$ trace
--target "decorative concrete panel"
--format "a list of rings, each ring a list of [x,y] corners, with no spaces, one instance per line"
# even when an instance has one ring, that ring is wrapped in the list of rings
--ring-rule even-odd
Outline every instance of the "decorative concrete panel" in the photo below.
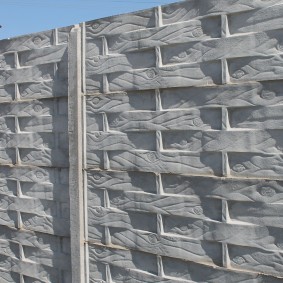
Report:
[[[83,73],[84,153],[86,224],[86,282],[281,282],[283,277],[282,224],[283,207],[281,201],[283,168],[282,157],[282,89],[283,69],[281,36],[283,9],[283,1],[224,1],[218,0],[200,1],[189,0],[132,14],[87,22],[83,26],[85,50],[83,54],[85,68]]]
[[[278,283],[283,281],[283,142],[282,134],[283,111],[283,43],[282,38],[283,0],[188,0],[134,13],[95,20],[77,25],[0,41],[0,282],[14,283],[115,283],[188,283],[251,282]]]
[[[67,105],[68,87],[68,77],[67,36],[59,29],[0,41],[0,125],[0,263],[0,282],[30,283],[35,282],[70,282],[71,259],[70,234],[69,169],[68,135],[67,131],[68,121],[68,109]]]

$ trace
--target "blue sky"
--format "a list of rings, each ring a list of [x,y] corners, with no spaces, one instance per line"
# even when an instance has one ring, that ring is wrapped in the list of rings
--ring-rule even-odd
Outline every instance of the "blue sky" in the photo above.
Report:
[[[177,0],[0,0],[0,8],[1,12],[0,23],[2,27],[0,30],[0,39],[8,38],[24,34],[51,29],[53,28],[71,25],[85,21],[117,14],[125,13],[152,7],[154,6],[177,2]]]

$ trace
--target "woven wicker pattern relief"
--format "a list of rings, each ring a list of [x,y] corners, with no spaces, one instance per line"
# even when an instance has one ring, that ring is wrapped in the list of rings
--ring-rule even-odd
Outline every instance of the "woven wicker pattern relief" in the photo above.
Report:
[[[0,41],[0,282],[7,283],[195,283],[278,283],[283,281],[283,81],[283,0],[189,0],[133,13],[86,22],[78,25]]]
[[[283,1],[270,1],[190,0],[136,13],[88,22],[84,25],[85,39],[85,118],[87,209],[87,220],[88,226],[86,238],[89,252],[89,282],[214,282],[281,282],[283,275],[282,232],[283,160],[282,156],[283,142],[282,133],[283,109],[282,82],[283,76],[282,43]]]
[[[67,108],[67,73],[67,45],[69,29],[64,28],[0,41],[0,282],[7,283],[57,282],[70,282],[71,259],[70,254],[70,240],[68,174],[68,140],[67,127],[68,123]]]

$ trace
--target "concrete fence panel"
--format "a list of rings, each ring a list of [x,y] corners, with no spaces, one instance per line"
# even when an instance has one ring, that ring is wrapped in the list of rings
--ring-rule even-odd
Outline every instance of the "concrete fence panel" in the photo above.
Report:
[[[53,283],[81,282],[102,283],[183,283],[255,282],[278,283],[283,281],[283,87],[283,39],[282,35],[283,1],[201,0],[189,0],[138,12],[90,21],[71,27],[0,41],[0,281],[22,283],[40,282]]]

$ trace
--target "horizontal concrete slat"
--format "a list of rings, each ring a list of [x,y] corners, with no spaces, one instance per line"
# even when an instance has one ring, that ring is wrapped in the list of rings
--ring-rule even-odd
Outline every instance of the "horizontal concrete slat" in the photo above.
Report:
[[[199,131],[170,131],[162,133],[164,150],[177,150],[198,152],[205,151],[221,151],[230,152],[228,151],[237,152],[251,152],[274,153],[282,153],[283,146],[282,135],[282,130],[257,130],[249,131],[251,130],[223,131]],[[244,110],[238,112],[243,115]]]
[[[279,105],[263,107],[247,107],[243,109],[239,108],[231,109],[229,110],[230,124],[232,128],[258,129],[282,129],[282,120],[283,106]]]
[[[194,41],[197,41],[212,38],[219,38],[221,34],[221,21],[220,17],[206,18],[208,19],[198,20],[192,21],[165,26],[149,29],[145,29],[138,31],[133,32],[123,33],[113,36],[107,38],[108,42],[109,52],[112,53],[122,53],[129,52],[151,48],[158,46]]]
[[[112,230],[112,240],[113,244],[125,247],[131,249],[158,255],[172,257],[202,263],[220,265],[222,256],[221,245],[220,243],[212,242],[200,241],[193,239],[187,239],[170,236],[164,236],[166,235],[158,236],[157,234],[133,230],[122,231],[118,230],[116,232],[114,228],[110,230]]]
[[[118,113],[110,113],[107,115],[107,119],[110,130],[124,132],[138,132],[151,131],[188,130],[198,129],[202,130],[213,129],[221,129],[222,118],[220,109],[190,109],[188,110],[164,111],[134,111]],[[87,113],[87,132],[103,130],[103,126],[102,115],[94,114],[89,110]]]
[[[135,69],[141,69],[155,67],[156,57],[155,50],[153,49],[148,51],[131,53],[124,55],[118,55],[114,56],[108,55],[91,57],[86,59],[86,76],[89,77],[93,75],[107,74],[110,73],[128,71]],[[140,58],[144,58],[141,60]]]
[[[31,67],[19,69],[7,70],[0,71],[0,84],[3,85],[11,84],[16,83],[23,83],[33,81],[37,82],[41,82],[50,80],[54,79],[55,72],[54,68],[54,64],[50,63],[48,64],[39,65]]]
[[[92,132],[87,134],[86,139],[87,143],[87,147],[92,150],[132,150],[136,149],[151,150],[156,150],[156,137],[155,133],[151,132],[147,133],[132,133],[124,134],[126,133],[108,132]]]
[[[23,228],[27,230],[38,232],[39,232],[61,236],[69,237],[70,232],[69,229],[69,222],[67,219],[63,218],[47,216],[40,216],[35,214],[29,213],[23,213],[22,211],[21,216],[23,223]]]
[[[162,47],[162,52],[163,64],[172,64],[189,63],[213,61],[216,60],[233,58],[255,56],[260,56],[277,55],[282,54],[282,41],[281,36],[282,30],[278,30],[268,31],[259,33],[228,37],[227,38],[215,39],[189,43],[183,43],[176,45],[170,45]]]
[[[5,178],[9,180],[13,180],[25,182],[37,183],[41,183],[68,184],[68,170],[64,169],[52,168],[45,168],[47,167],[42,168],[37,166],[18,166],[14,167],[6,166],[1,165],[0,177],[4,179]]]
[[[232,283],[251,282],[257,282],[258,280],[262,280],[267,283],[280,283],[281,279],[276,277],[260,275],[260,276],[256,273],[240,270],[231,269],[223,268],[196,263],[192,262],[182,261],[177,259],[173,259],[168,257],[163,257],[163,264],[165,276],[175,277],[181,280],[185,280],[199,282],[215,283],[228,281]],[[176,267],[178,272],[176,275]]]
[[[144,91],[128,93],[124,92],[120,93],[108,94],[99,94],[90,96],[86,96],[86,113],[115,112],[120,112],[132,110],[156,110],[155,102],[155,98],[156,99],[154,90],[147,90],[149,91]]]
[[[56,113],[56,105],[54,100],[34,100],[32,101],[24,102],[18,103],[20,102],[12,103],[6,103],[0,104],[0,114],[2,117],[12,115],[19,117],[23,117],[38,116],[52,115]]]
[[[0,147],[11,148],[17,147],[22,148],[35,148],[42,149],[46,148],[50,149],[54,149],[57,147],[56,143],[57,137],[58,141],[66,139],[67,137],[65,133],[61,133],[59,137],[58,138],[55,133],[10,133],[4,134],[6,133],[0,133]],[[58,144],[59,148],[64,149],[68,149],[68,144]]]
[[[34,50],[23,51],[18,53],[19,62],[20,66],[32,66],[50,63],[53,62],[59,62],[63,60],[66,60],[65,56],[67,47],[66,45],[60,45],[58,46],[47,47],[43,48]]]
[[[114,266],[110,267],[112,279],[116,281],[114,282],[121,283],[141,283],[145,281],[145,279],[147,283],[180,283],[180,280],[176,278],[165,278],[157,275],[141,272],[143,271],[128,269],[121,268]],[[94,279],[97,273],[91,272],[90,275],[94,277],[90,277]]]
[[[138,151],[134,152],[118,151],[110,151],[108,155],[110,167],[115,170],[123,170],[162,173],[170,173],[200,175],[222,175],[222,168],[221,153],[187,153],[165,152],[160,153],[151,151],[140,152]],[[103,160],[103,155],[101,152],[93,151],[89,151],[87,155],[87,160],[88,168],[96,167],[97,168],[102,168]]]
[[[266,203],[281,203],[283,195],[283,182],[278,180],[258,179],[256,177],[252,178],[224,178],[214,177],[190,176],[166,174],[162,174],[162,186],[165,193],[170,194],[193,196],[203,198],[207,197],[227,200]]]
[[[246,57],[228,60],[228,65],[229,71],[231,78],[231,82],[259,81],[274,80],[279,80],[283,78],[283,55],[278,55],[276,56],[265,56]]]
[[[229,201],[228,204],[229,210],[229,214],[232,220],[236,220],[248,223],[262,226],[266,226],[277,227],[282,228],[282,213],[283,207],[282,203],[276,204],[254,203],[243,202],[239,202]]]
[[[168,216],[163,216],[164,232],[169,235],[174,234],[182,237],[186,237],[201,240],[212,241],[241,246],[260,248],[271,251],[282,250],[281,244],[283,240],[281,228],[268,226],[264,226],[241,224],[231,221],[227,223],[205,220],[181,217],[170,215]]]
[[[56,149],[46,149],[48,148],[40,149],[29,149],[23,148],[25,149],[19,149],[19,157],[23,165],[45,166],[56,167],[66,167],[68,168],[69,163],[68,154],[68,150]]]
[[[156,274],[157,270],[157,265],[155,256],[151,254],[138,251],[132,251],[125,249],[118,249],[101,246],[93,244],[89,244],[89,250],[90,262],[95,264],[98,263],[106,264],[110,264],[114,266],[121,267],[134,270],[137,269],[153,274]]]
[[[46,266],[53,267],[57,269],[70,271],[71,269],[71,260],[69,256],[65,254],[58,251],[50,251],[32,247],[25,246],[23,249],[23,252],[26,259],[34,262],[41,265]]]
[[[0,204],[0,209],[2,210],[13,211],[17,211],[29,213],[31,211],[36,214],[44,216],[52,216],[56,217],[60,216],[60,211],[59,211],[57,206],[56,201],[50,200],[40,200],[31,198],[27,198],[12,196],[3,196],[2,194]]]
[[[2,269],[14,272],[28,276],[37,279],[42,280],[46,282],[46,279],[52,281],[56,280],[55,281],[59,279],[59,271],[58,269],[46,266],[43,266],[34,262],[20,260],[18,259],[10,258],[4,255],[0,255],[0,263],[1,261],[0,268]]]
[[[160,90],[161,96],[161,104],[164,109],[174,109],[176,108],[181,109],[197,107],[235,107],[258,106],[269,106],[282,104],[283,99],[281,87],[282,81],[249,82],[242,82],[239,84],[231,84],[215,86],[206,86],[182,88],[174,88],[162,89]],[[243,107],[242,111],[246,111]]]
[[[264,273],[265,275],[269,275],[281,277],[282,273],[282,253],[277,251],[272,252],[261,249],[243,247],[233,246],[229,246],[229,252],[231,259],[231,267],[234,269],[250,271]]]
[[[140,70],[109,74],[108,77],[109,87],[110,91],[133,90],[164,88],[190,86],[208,85],[221,84],[221,69],[220,62],[210,62],[208,63],[196,64],[160,67],[158,70],[154,68],[150,69]]]
[[[222,216],[221,205],[221,201],[215,198],[216,199],[210,198],[212,199],[207,198],[201,199],[195,196],[188,197],[184,196],[173,195],[167,196],[161,195],[149,194],[138,192],[119,192],[109,191],[109,196],[110,206],[119,209],[127,211],[135,211],[139,212],[160,214],[169,215],[179,215],[201,219],[209,218],[215,220],[220,220]],[[95,194],[95,191],[89,189],[89,198],[92,198],[92,194]]]
[[[98,206],[93,206],[93,203],[90,201],[88,204],[88,224],[89,228],[99,225],[109,227],[119,228],[124,229],[135,229],[153,232],[156,233],[157,231],[157,218],[154,213],[150,214],[141,213],[136,211],[130,212],[132,211],[124,211],[116,209],[110,208],[105,208]]]
[[[282,162],[283,158],[282,154],[263,154],[257,153],[259,154],[247,153],[228,153],[229,164],[231,169],[231,176],[241,177],[268,178],[272,179],[276,178],[281,179],[283,170],[283,163]]]
[[[100,189],[107,189],[122,191],[142,191],[152,193],[156,192],[156,176],[154,173],[134,172],[105,171],[87,170],[87,186],[89,190],[93,187]]]
[[[281,0],[272,0],[267,3],[263,1],[254,0],[250,0],[249,2],[241,0],[209,0],[211,1],[203,0],[190,0],[185,2],[169,4],[162,7],[162,12],[163,20],[164,24],[170,24],[182,21],[187,21],[191,20],[195,18],[204,17],[213,15],[237,13],[241,14],[246,11],[252,11],[256,9],[267,7],[269,5],[273,5],[282,3]]]
[[[101,36],[117,34],[146,28],[155,27],[155,13],[154,9],[149,9],[144,11],[133,13],[128,14],[127,16],[121,15],[105,18],[100,19],[92,21],[86,22],[86,39],[92,39]]]
[[[36,49],[52,45],[53,43],[53,30],[37,33],[22,36],[11,39],[5,39],[0,41],[0,53],[18,51],[28,50],[32,49]]]
[[[30,82],[18,84],[19,90],[19,94],[22,100],[27,99],[33,99],[50,98],[57,97],[68,96],[67,85],[67,83],[63,81],[53,80],[52,81],[36,82]]]
[[[26,132],[66,132],[67,128],[67,123],[66,116],[62,115],[62,116],[57,115],[59,116],[49,116],[27,117],[21,117],[17,120],[19,120],[19,127],[21,131]]]
[[[229,25],[229,29],[232,34],[239,33],[244,33],[262,31],[274,29],[278,29],[282,28],[282,24],[283,6],[281,5],[271,5],[274,3],[269,3],[260,9],[253,10],[241,13],[236,13],[228,16]],[[276,1],[275,4],[282,4],[282,1]]]

